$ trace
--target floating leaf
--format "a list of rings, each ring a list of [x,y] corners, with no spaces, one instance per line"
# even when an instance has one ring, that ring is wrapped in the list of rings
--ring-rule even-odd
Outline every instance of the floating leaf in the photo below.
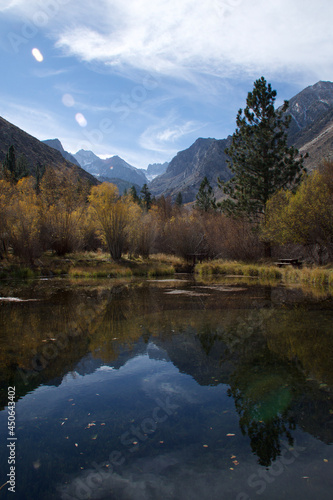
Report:
[[[75,443],[75,447],[78,447],[78,443]]]
[[[232,433],[229,433],[225,436],[230,437],[232,437],[236,435]]]

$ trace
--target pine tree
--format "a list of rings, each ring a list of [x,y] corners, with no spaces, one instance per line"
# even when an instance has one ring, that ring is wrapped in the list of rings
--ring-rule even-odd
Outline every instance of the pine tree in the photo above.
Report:
[[[232,158],[228,166],[235,176],[227,182],[219,181],[219,185],[229,197],[220,204],[222,210],[231,215],[245,215],[251,220],[260,220],[265,214],[265,206],[270,197],[279,190],[293,188],[298,185],[305,170],[303,163],[305,157],[299,155],[298,150],[287,145],[287,130],[292,116],[286,114],[288,107],[288,101],[284,101],[284,105],[275,111],[274,104],[277,94],[266,81],[263,77],[255,81],[253,91],[248,93],[244,114],[241,108],[236,117],[237,128],[232,137],[231,146],[224,151]]]
[[[133,202],[138,203],[139,203],[140,199],[137,193],[136,187],[133,185],[129,190],[129,194],[131,195]]]
[[[151,207],[152,201],[151,194],[149,191],[147,184],[145,183],[142,188],[141,191],[141,196],[142,194],[141,201],[142,205],[147,212]]]
[[[216,199],[213,193],[213,189],[210,184],[206,176],[205,176],[201,184],[198,192],[196,196],[196,202],[195,204],[198,209],[204,212],[208,212],[208,211],[216,209]]]
[[[21,179],[29,176],[29,163],[27,158],[24,154],[20,154],[20,155],[17,160],[16,165],[16,171],[15,178],[16,182]]]
[[[182,207],[183,202],[182,198],[182,194],[183,193],[179,192],[176,197],[175,202],[176,205],[180,207],[181,205]]]
[[[9,148],[4,161],[3,166],[3,172],[4,178],[10,181],[11,182],[16,182],[16,159],[14,147],[12,144]]]

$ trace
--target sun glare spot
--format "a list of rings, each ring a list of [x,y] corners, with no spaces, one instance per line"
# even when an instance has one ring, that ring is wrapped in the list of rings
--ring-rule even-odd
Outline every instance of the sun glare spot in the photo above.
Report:
[[[74,106],[75,102],[73,96],[70,94],[64,94],[62,98],[62,102],[66,107],[70,107]]]
[[[75,116],[75,118],[77,122],[81,127],[85,127],[87,125],[87,121],[83,114],[79,113],[78,112]]]
[[[44,58],[42,54],[39,49],[35,48],[32,49],[32,53],[33,57],[37,60],[35,61],[41,62],[45,59]]]

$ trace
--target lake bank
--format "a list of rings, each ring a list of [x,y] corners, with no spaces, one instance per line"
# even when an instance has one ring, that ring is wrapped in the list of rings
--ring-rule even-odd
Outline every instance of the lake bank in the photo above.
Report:
[[[118,278],[171,276],[177,273],[194,273],[201,278],[215,276],[240,276],[256,278],[260,280],[276,280],[291,284],[296,283],[323,286],[333,288],[333,266],[305,266],[301,268],[296,268],[292,266],[279,267],[271,263],[247,263],[236,261],[229,261],[217,259],[193,265],[178,257],[172,255],[162,254],[151,255],[148,259],[136,258],[128,256],[123,258],[118,262],[110,260],[109,254],[101,252],[85,252],[70,254],[63,257],[59,257],[47,252],[31,266],[24,265],[13,258],[4,259],[0,265],[0,279],[25,279],[41,277],[51,277],[68,276],[74,278]]]

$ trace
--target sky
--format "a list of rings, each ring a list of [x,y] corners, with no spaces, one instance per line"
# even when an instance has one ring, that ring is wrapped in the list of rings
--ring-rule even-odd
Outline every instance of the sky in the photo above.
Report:
[[[58,138],[68,152],[74,153],[81,149],[90,150],[102,158],[118,155],[137,168],[145,168],[151,163],[170,161],[176,153],[189,147],[199,137],[225,138],[234,132],[237,110],[245,107],[247,94],[253,87],[254,81],[263,75],[277,92],[277,106],[319,80],[333,81],[333,0],[129,0],[0,0],[0,53],[1,61],[0,96],[0,116],[41,140]]]

